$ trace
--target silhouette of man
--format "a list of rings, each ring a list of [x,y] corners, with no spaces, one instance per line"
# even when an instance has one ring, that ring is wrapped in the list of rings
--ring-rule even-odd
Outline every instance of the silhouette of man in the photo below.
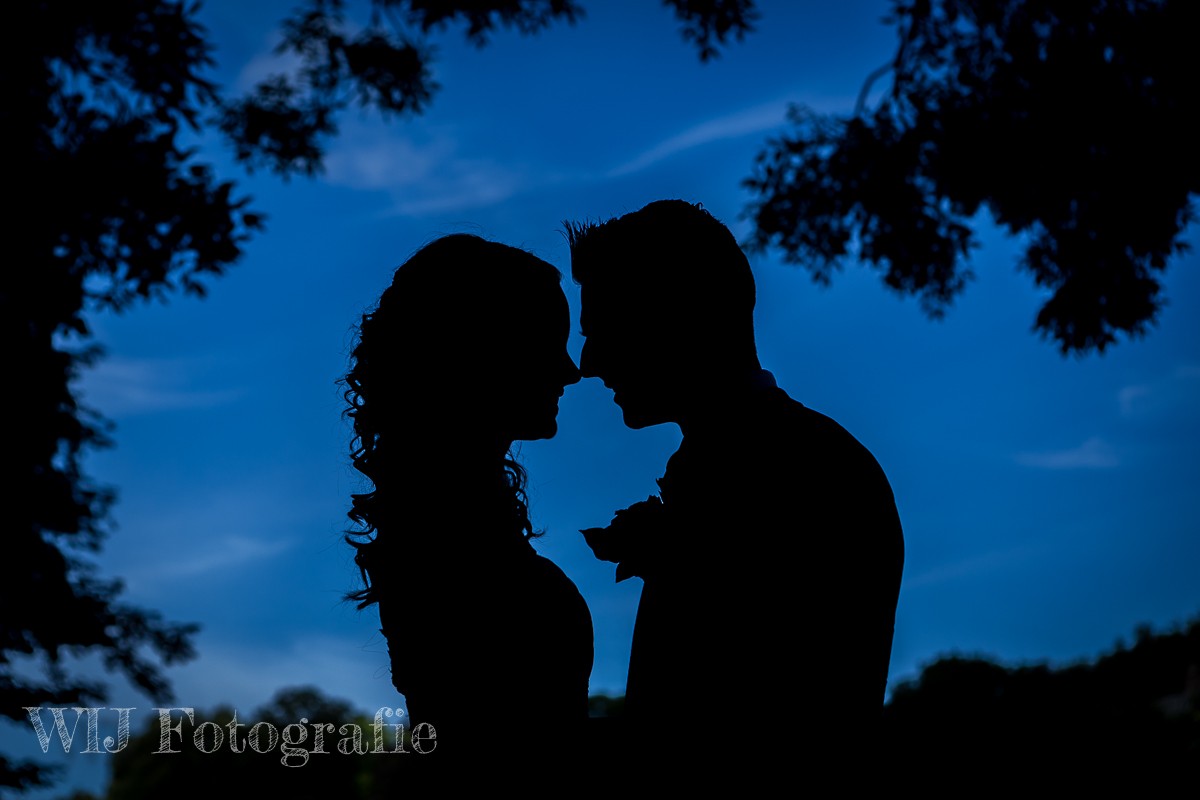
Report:
[[[636,574],[644,579],[632,645],[626,696],[629,731],[621,747],[657,768],[807,765],[827,773],[866,758],[883,701],[903,559],[903,536],[890,485],[872,454],[837,423],[790,398],[758,363],[753,326],[755,286],[748,262],[729,230],[699,206],[669,199],[601,224],[567,224],[574,278],[582,289],[582,375],[604,380],[631,429],[676,422],[683,432],[683,443],[670,459],[656,496],[619,512],[608,528],[583,531],[597,557],[618,563],[617,581]]]

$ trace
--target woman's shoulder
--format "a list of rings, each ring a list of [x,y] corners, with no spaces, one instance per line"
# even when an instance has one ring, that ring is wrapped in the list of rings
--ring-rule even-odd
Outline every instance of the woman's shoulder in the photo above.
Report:
[[[591,615],[587,605],[577,586],[555,562],[539,554],[535,554],[528,562],[527,586],[530,591],[531,598],[537,605],[541,613],[559,614],[587,619],[587,628],[591,629]]]

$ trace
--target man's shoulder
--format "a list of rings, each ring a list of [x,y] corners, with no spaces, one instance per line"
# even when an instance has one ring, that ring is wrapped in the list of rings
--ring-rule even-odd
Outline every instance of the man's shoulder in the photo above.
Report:
[[[689,484],[704,483],[706,477],[732,484],[743,490],[755,485],[778,491],[781,496],[792,496],[799,485],[813,491],[818,486],[855,484],[867,489],[890,489],[879,464],[869,449],[834,419],[795,400],[782,389],[775,387],[757,392],[727,407],[721,424],[692,439],[686,433],[684,443],[668,465],[668,478],[683,475]]]
[[[761,408],[761,413],[757,418],[764,434],[770,438],[787,437],[803,437],[812,444],[822,444],[832,446],[862,446],[854,436],[834,419],[792,398],[782,389],[777,388],[765,394]]]
[[[781,389],[774,389],[764,401],[762,413],[755,417],[755,434],[760,450],[769,450],[775,465],[791,464],[797,469],[837,474],[870,472],[882,475],[882,470],[875,457],[865,445],[836,420],[793,399]]]
[[[761,463],[775,464],[757,475],[768,494],[777,497],[783,508],[789,506],[797,496],[805,497],[804,511],[817,530],[848,526],[855,531],[853,536],[827,538],[824,544],[835,548],[843,544],[861,547],[864,536],[871,536],[877,547],[872,551],[888,569],[895,568],[897,577],[903,560],[903,539],[892,487],[881,465],[869,449],[837,421],[792,399],[781,391],[773,402],[777,405],[774,436],[765,438],[773,449]],[[861,563],[861,556],[854,556],[853,563]],[[810,537],[808,547],[816,546]]]

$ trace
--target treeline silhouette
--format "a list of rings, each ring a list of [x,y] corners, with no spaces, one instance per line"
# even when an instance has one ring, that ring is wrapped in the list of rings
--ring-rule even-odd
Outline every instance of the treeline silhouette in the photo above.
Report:
[[[1132,646],[1119,645],[1096,659],[1063,666],[1035,665],[1007,666],[985,657],[945,656],[926,666],[917,678],[897,684],[883,712],[882,763],[864,766],[878,771],[879,783],[928,791],[956,791],[983,786],[1030,786],[1049,780],[1085,787],[1133,777],[1143,784],[1194,780],[1195,765],[1200,762],[1200,618],[1158,634],[1145,625],[1137,629]],[[234,754],[227,741],[214,749],[210,726],[203,753],[193,745],[192,733],[204,720],[226,726],[234,711],[226,707],[209,712],[197,708],[194,725],[184,722],[169,754],[155,754],[161,745],[158,719],[150,720],[113,759],[112,780],[103,797],[109,800],[154,799],[186,785],[191,796],[264,792],[295,798],[339,797],[365,800],[393,796],[400,788],[429,777],[422,755],[413,751],[408,728],[397,750],[392,718],[384,719],[384,753],[346,754],[339,752],[340,733],[326,733],[323,756],[314,754],[298,766],[284,767],[279,743],[259,755],[242,742],[243,752]],[[255,722],[270,722],[279,730],[302,720],[359,725],[365,750],[373,751],[372,715],[310,688],[283,689],[267,706],[239,718],[243,738]],[[617,718],[623,715],[623,698],[598,695],[591,698],[591,716]],[[802,719],[784,720],[771,736],[797,736],[796,769],[803,769]],[[518,740],[498,720],[496,748],[513,747]],[[76,793],[75,800],[97,800],[92,794]],[[312,750],[312,736],[297,746]],[[519,725],[519,710],[507,721]]]
[[[963,786],[962,779],[1015,786],[1050,777],[1093,786],[1116,779],[1194,782],[1200,758],[1200,620],[1199,616],[1186,625],[1157,635],[1147,626],[1138,627],[1132,647],[1121,643],[1095,660],[1058,667],[1046,665],[1005,666],[985,657],[946,656],[925,667],[919,677],[896,686],[885,708],[883,736],[893,782],[935,788],[940,781],[947,789]]]

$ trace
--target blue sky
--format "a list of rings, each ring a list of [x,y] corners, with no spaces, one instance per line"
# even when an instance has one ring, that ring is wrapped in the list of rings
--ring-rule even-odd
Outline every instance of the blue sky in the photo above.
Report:
[[[649,2],[590,2],[586,20],[530,39],[502,33],[480,51],[451,35],[440,36],[436,75],[443,88],[424,117],[382,123],[373,113],[350,113],[318,179],[283,182],[265,173],[244,177],[215,139],[202,152],[268,215],[267,228],[204,301],[182,297],[91,320],[108,355],[78,384],[87,402],[117,422],[116,447],[87,457],[90,475],[118,488],[117,529],[99,559],[106,573],[125,578],[129,600],[202,625],[196,662],[170,670],[179,705],[257,707],[281,687],[309,683],[368,710],[397,703],[376,618],[340,601],[358,578],[342,538],[350,494],[363,486],[347,462],[348,433],[336,380],[345,370],[355,324],[409,254],[433,237],[462,230],[528,249],[570,274],[561,220],[613,216],[671,196],[699,202],[744,237],[742,178],[768,135],[782,129],[788,101],[848,112],[867,74],[891,57],[895,34],[879,21],[890,4],[763,2],[760,30],[704,66],[680,39],[670,14]],[[1200,457],[1200,277],[1195,253],[1173,260],[1165,276],[1168,305],[1149,337],[1121,343],[1102,357],[1066,358],[1030,330],[1043,296],[1017,267],[1019,245],[981,221],[974,280],[943,321],[931,322],[865,268],[850,264],[826,290],[770,255],[751,257],[760,293],[756,317],[760,357],[793,397],[841,422],[874,453],[892,481],[906,534],[907,556],[891,671],[893,682],[946,652],[987,653],[1010,662],[1095,656],[1143,621],[1162,627],[1200,613]],[[591,608],[597,631],[593,692],[621,693],[640,582],[613,583],[613,565],[595,562],[577,532],[650,493],[680,435],[673,426],[630,432],[600,382],[585,379],[560,402],[559,436],[523,446],[535,524],[547,531],[537,547],[575,579]],[[228,90],[245,89],[271,69],[272,29],[291,4],[210,2],[202,14],[218,46],[216,77]],[[72,783],[99,788],[104,768],[77,754],[65,759]],[[37,751],[29,728],[4,727],[2,746]],[[117,682],[109,705],[153,706]],[[568,278],[563,285],[576,320],[580,295]],[[575,323],[569,348],[576,360],[581,346]]]

